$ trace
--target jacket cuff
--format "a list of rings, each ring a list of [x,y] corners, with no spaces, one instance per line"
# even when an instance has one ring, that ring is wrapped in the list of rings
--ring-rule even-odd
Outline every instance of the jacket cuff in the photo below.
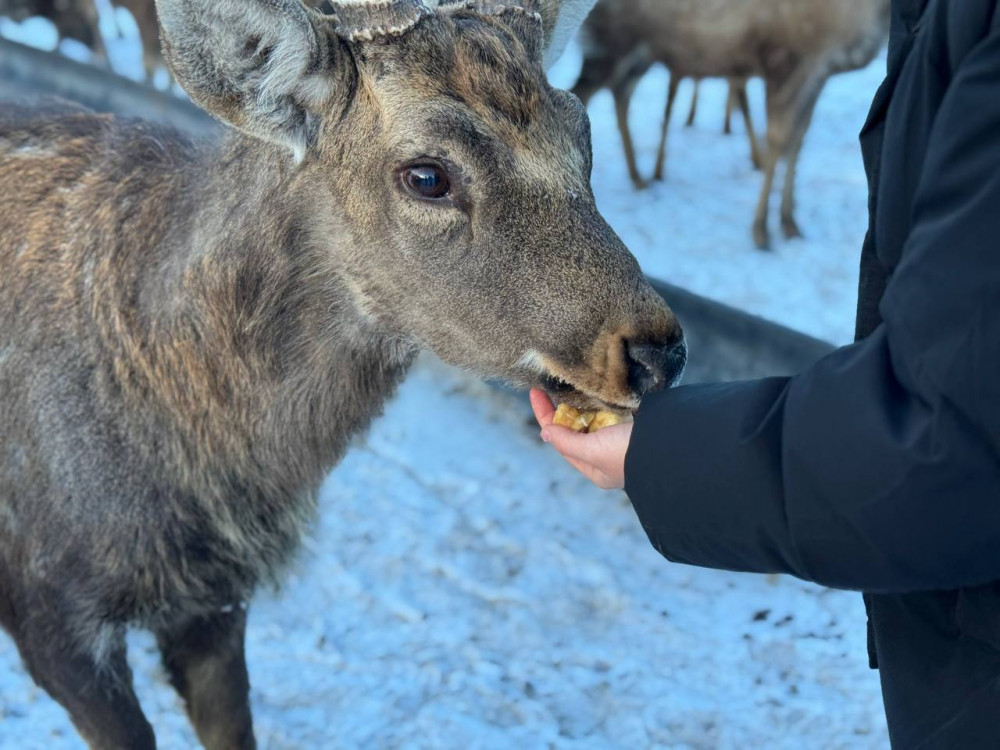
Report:
[[[653,546],[668,560],[711,568],[760,573],[787,573],[805,578],[785,516],[780,466],[780,432],[767,427],[780,419],[787,379],[773,378],[768,380],[688,386],[648,396],[637,414],[625,462],[625,490]],[[777,431],[779,444],[772,444]]]

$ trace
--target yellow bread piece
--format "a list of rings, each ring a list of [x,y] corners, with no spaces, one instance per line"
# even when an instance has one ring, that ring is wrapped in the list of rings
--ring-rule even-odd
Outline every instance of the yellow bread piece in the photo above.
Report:
[[[625,419],[617,414],[606,411],[594,411],[582,412],[567,404],[563,403],[558,406],[553,419],[553,423],[581,433],[591,433],[606,427],[622,423]]]
[[[577,432],[586,432],[588,427],[594,416],[593,412],[581,412],[567,404],[563,403],[558,406],[553,419],[553,423],[566,427]]]
[[[596,413],[588,428],[588,432],[594,432],[603,428],[623,423],[627,419],[615,413],[601,410]]]

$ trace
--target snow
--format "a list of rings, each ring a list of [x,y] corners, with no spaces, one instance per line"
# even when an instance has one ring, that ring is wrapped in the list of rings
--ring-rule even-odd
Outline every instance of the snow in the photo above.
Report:
[[[52,23],[43,18],[37,17],[29,18],[19,23],[0,16],[0,36],[24,44],[48,51],[54,50],[57,46],[59,41],[57,32]]]
[[[520,397],[491,388],[424,356],[383,417],[329,478],[322,491],[320,519],[291,578],[279,593],[262,592],[251,606],[248,651],[256,729],[262,750],[294,748],[802,748],[880,748],[888,745],[876,673],[867,669],[863,607],[858,594],[832,591],[790,579],[731,574],[668,564],[650,547],[624,495],[596,491],[540,443]],[[733,137],[720,135],[725,89],[719,82],[703,83],[699,122],[693,130],[681,127],[690,88],[682,87],[671,135],[667,182],[637,194],[627,178],[608,93],[591,102],[595,157],[594,184],[599,206],[649,273],[828,340],[845,343],[851,335],[859,250],[865,227],[865,184],[856,138],[884,64],[883,59],[861,72],[836,78],[826,87],[803,153],[798,194],[799,220],[810,239],[784,243],[775,228],[775,251],[755,251],[748,233],[761,176],[751,169],[739,118]],[[0,748],[60,750],[83,747],[63,711],[27,678],[12,641],[0,636]],[[133,632],[129,649],[140,699],[165,750],[196,747],[182,707],[164,680],[151,637]],[[636,91],[631,117],[642,169],[651,171],[666,88],[665,73],[654,70]],[[134,34],[113,41],[105,28],[115,70],[141,78],[141,52]],[[0,20],[0,32],[52,50],[57,44],[46,22],[35,19],[19,25]],[[580,61],[573,47],[553,72],[554,83],[570,85]],[[760,89],[750,87],[761,124]]]

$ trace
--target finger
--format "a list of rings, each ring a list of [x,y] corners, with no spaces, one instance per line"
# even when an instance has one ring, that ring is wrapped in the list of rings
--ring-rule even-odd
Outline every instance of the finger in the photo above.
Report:
[[[530,401],[536,419],[541,427],[543,428],[551,424],[555,409],[549,397],[541,389],[533,388],[530,392]]]

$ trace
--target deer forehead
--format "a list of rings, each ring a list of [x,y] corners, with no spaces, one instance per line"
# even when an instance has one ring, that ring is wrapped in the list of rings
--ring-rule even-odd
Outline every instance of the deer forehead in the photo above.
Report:
[[[402,161],[425,156],[444,159],[466,172],[463,176],[475,179],[489,179],[499,183],[519,183],[534,193],[586,195],[589,190],[584,152],[555,114],[539,119],[523,130],[513,131],[504,121],[488,116],[463,101],[448,97],[431,97],[417,105],[401,108],[386,106],[380,116],[387,153]]]
[[[585,155],[568,122],[568,115],[558,107],[542,78],[544,74],[504,67],[494,69],[476,60],[463,59],[459,56],[447,74],[434,77],[409,74],[369,80],[365,88],[370,105],[377,111],[383,136],[391,149],[406,157],[421,155],[445,157],[489,172],[528,181],[539,190],[586,193]]]

